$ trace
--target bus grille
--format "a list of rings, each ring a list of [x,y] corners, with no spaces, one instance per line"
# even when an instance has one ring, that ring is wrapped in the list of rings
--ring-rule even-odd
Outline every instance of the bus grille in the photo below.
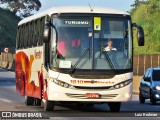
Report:
[[[66,93],[67,96],[71,98],[83,99],[90,99],[92,98],[87,98],[86,95],[87,94],[74,94]],[[112,99],[116,97],[117,97],[118,94],[104,94],[99,96],[101,97],[99,98],[95,98],[98,99]]]
[[[75,89],[88,90],[107,90],[111,88],[111,86],[105,87],[90,87],[78,86],[74,86]]]

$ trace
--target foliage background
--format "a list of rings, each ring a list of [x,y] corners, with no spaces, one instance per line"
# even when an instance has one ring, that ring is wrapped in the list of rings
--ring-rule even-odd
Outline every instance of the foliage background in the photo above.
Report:
[[[140,24],[144,29],[145,35],[145,46],[143,47],[138,47],[137,42],[137,33],[138,32],[134,31],[134,53],[137,54],[153,54],[160,53],[160,1],[158,0],[153,0],[141,1],[137,0],[134,2],[138,1],[139,3],[134,6],[133,4],[133,8],[130,12],[130,13],[132,17],[132,21],[138,23],[136,24]]]

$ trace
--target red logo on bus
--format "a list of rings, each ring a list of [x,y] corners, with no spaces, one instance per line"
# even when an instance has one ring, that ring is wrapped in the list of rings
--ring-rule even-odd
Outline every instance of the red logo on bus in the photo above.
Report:
[[[35,50],[35,59],[41,59],[42,55],[42,52],[40,51],[36,52]]]

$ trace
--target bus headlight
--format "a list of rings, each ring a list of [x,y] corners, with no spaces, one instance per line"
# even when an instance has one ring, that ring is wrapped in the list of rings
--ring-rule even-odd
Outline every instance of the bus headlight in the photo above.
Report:
[[[64,82],[53,78],[50,78],[51,81],[58,85],[62,87],[68,88],[73,87],[67,83]]]
[[[130,84],[131,82],[132,84],[132,79],[125,81],[117,84],[112,87],[112,89],[119,89],[124,87]]]

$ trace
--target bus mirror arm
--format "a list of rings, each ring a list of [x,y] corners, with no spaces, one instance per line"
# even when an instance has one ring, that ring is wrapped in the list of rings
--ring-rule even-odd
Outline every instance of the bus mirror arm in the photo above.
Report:
[[[138,31],[137,33],[138,41],[138,45],[140,46],[144,46],[144,32],[143,28],[139,25],[135,23],[134,24],[133,22],[132,27],[136,27]]]
[[[51,69],[50,68],[50,66],[48,62],[47,64],[47,70]]]
[[[56,33],[56,42],[58,39],[58,32],[55,26],[51,23],[50,22],[51,28],[52,26],[55,31]]]
[[[46,22],[43,34],[43,42],[45,43],[49,43],[51,36],[51,27],[50,22]]]

